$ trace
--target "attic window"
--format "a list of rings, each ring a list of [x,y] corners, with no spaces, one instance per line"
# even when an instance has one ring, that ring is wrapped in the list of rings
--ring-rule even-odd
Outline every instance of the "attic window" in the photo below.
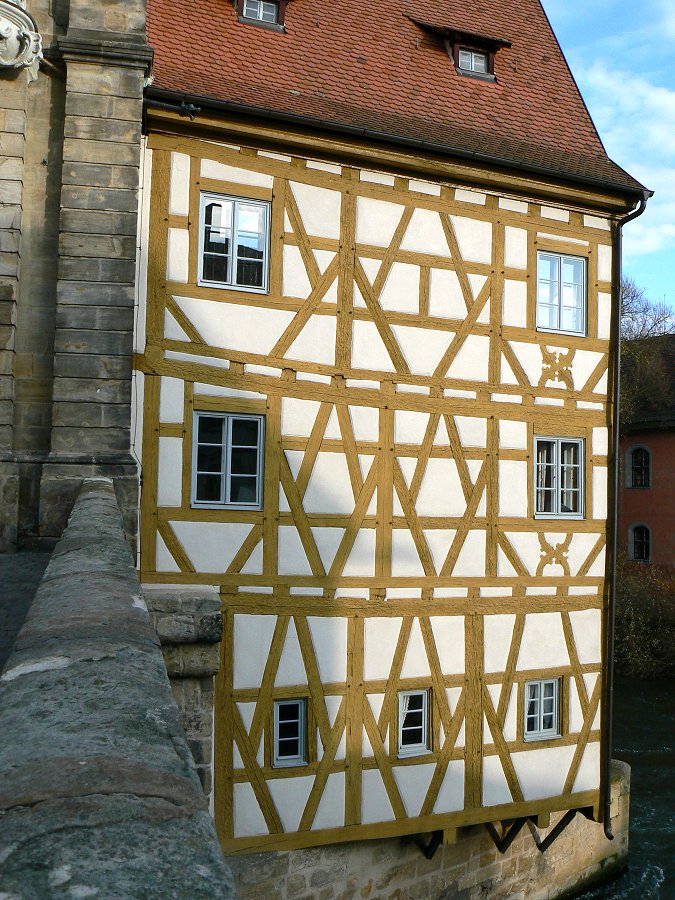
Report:
[[[459,48],[458,59],[459,65],[459,69],[475,74],[489,74],[489,53],[465,48]]]
[[[495,55],[498,48],[494,43],[488,46],[488,41],[475,38],[469,43],[468,35],[456,35],[445,40],[445,44],[448,54],[453,61],[458,74],[476,78],[486,81],[495,81],[494,66]]]
[[[287,0],[236,0],[236,5],[239,21],[243,23],[257,25],[270,30],[283,31],[284,14]]]

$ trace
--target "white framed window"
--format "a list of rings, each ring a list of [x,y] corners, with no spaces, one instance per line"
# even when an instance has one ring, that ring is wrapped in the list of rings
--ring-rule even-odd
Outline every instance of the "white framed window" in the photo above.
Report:
[[[534,441],[535,463],[534,479],[535,517],[583,519],[584,463],[584,443],[582,439],[535,437]]]
[[[560,679],[544,679],[525,682],[525,707],[524,736],[525,740],[542,740],[560,736]]]
[[[423,754],[430,750],[429,735],[429,690],[399,691],[398,698],[398,757],[405,757]]]
[[[537,255],[537,303],[536,320],[538,329],[578,334],[585,334],[587,281],[586,270],[586,262],[585,258],[549,252],[539,251]]]
[[[277,24],[279,19],[279,3],[272,0],[244,0],[242,13],[243,17],[272,24]]]
[[[480,51],[464,48],[459,48],[458,55],[459,68],[466,71],[481,74],[489,74],[489,57],[487,52]]]
[[[245,509],[260,509],[262,505],[262,485],[264,438],[264,416],[210,412],[195,412],[193,423],[193,451],[192,506],[212,508],[224,506]]]
[[[268,288],[270,202],[231,197],[209,193],[202,193],[200,199],[199,285],[227,287],[264,293]]]
[[[300,699],[274,700],[274,708],[273,763],[274,767],[284,767],[302,765],[307,764],[307,701],[304,697]]]
[[[635,524],[630,526],[629,531],[629,558],[635,561],[648,562],[651,558],[651,532],[649,527],[643,524]]]

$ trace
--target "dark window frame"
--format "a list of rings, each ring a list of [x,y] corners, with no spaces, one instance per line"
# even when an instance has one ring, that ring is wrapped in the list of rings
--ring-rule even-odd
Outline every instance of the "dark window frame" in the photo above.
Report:
[[[629,560],[636,562],[650,562],[652,558],[652,531],[650,527],[644,523],[639,522],[632,524],[629,528],[629,541],[628,545],[629,553]]]
[[[652,466],[650,449],[643,445],[637,445],[630,448],[627,455],[627,472],[626,487],[633,489],[647,489],[651,488],[651,474]],[[642,464],[636,465],[636,457],[637,453],[642,455]]]

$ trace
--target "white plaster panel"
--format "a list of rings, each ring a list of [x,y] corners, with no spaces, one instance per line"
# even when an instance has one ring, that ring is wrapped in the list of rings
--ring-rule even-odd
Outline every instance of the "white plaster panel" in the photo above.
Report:
[[[303,502],[305,510],[312,513],[321,512],[329,512],[335,514],[348,514],[354,511],[354,499],[345,454],[320,452],[317,457]]]
[[[435,446],[449,446],[450,443],[446,425],[444,418],[440,417],[439,420],[433,442]]]
[[[294,622],[291,618],[289,623],[283,649],[280,657],[279,664],[275,680],[275,687],[305,685],[307,681],[307,675]]]
[[[366,170],[361,170],[360,175],[360,180],[364,182],[375,183],[390,186],[394,186],[395,182],[395,176],[385,173]]]
[[[453,338],[454,333],[400,325],[392,325],[391,328],[412,373],[422,375],[432,375]]]
[[[465,633],[464,618],[460,616],[432,616],[430,620],[441,667],[442,674],[456,674],[463,673],[465,669]]]
[[[277,620],[275,615],[258,615],[236,614],[234,618],[234,689],[260,688]]]
[[[170,167],[170,195],[169,210],[170,214],[185,216],[189,214],[190,168],[190,157],[186,154],[172,152]]]
[[[498,205],[500,209],[527,214],[528,210],[528,204],[527,202],[505,197],[500,197]]]
[[[155,557],[156,571],[161,572],[180,572],[180,568],[175,561],[172,555],[169,551],[160,533],[156,533],[156,552]]]
[[[476,447],[485,448],[487,439],[487,422],[486,418],[474,417],[455,416],[454,420],[457,428],[461,443],[463,447]]]
[[[456,529],[425,529],[424,534],[431,553],[436,572],[439,573],[446,558],[453,540],[456,534]],[[438,591],[443,589],[435,589]],[[441,596],[437,592],[437,596]]]
[[[157,506],[176,507],[181,507],[182,489],[182,456],[183,442],[182,438],[164,437],[159,437]]]
[[[506,420],[499,421],[499,440],[501,448],[516,449],[522,449],[526,450],[528,445],[528,436],[527,423],[523,422]]]
[[[412,535],[408,529],[395,528],[392,532],[392,577],[423,576],[424,572]]]
[[[337,552],[338,548],[346,529],[340,528],[315,527],[311,529],[313,535],[325,570],[328,572]]]
[[[589,554],[597,542],[598,535],[591,533],[575,533],[572,538],[567,557],[571,576],[574,577],[578,572],[580,568],[586,560]]]
[[[418,514],[425,516],[462,516],[466,509],[466,504],[454,459],[433,457],[429,459],[418,497],[416,507]]]
[[[216,347],[237,349],[241,351],[268,355],[270,351],[294,316],[294,312],[180,297],[175,297],[176,301],[182,310],[193,323],[206,342]],[[209,363],[214,366],[217,362],[213,360]]]
[[[183,283],[188,282],[189,236],[188,229],[169,228],[167,242],[167,254],[166,277],[168,281]]]
[[[359,196],[357,200],[356,239],[358,243],[382,247],[388,247],[404,210],[402,205]]]
[[[608,471],[607,467],[593,466],[592,485],[593,488],[592,495],[593,519],[606,519],[608,510]]]
[[[518,573],[512,565],[500,546],[497,547],[497,574],[499,578],[508,577],[514,577],[518,575]]]
[[[572,790],[573,793],[579,793],[597,789],[600,783],[600,742],[593,742],[586,746]]]
[[[342,170],[340,165],[320,161],[308,160],[306,164],[307,168],[319,170],[334,174],[340,175]]]
[[[382,264],[382,260],[365,257],[359,257],[360,262],[368,280],[371,285],[373,284],[378,274]]]
[[[402,619],[398,617],[365,618],[364,641],[364,677],[365,681],[387,679],[389,675],[402,623]]]
[[[589,585],[584,585],[580,586],[570,586],[568,592],[570,596],[584,596],[591,595],[595,596],[598,592],[597,586]]]
[[[582,401],[577,401],[577,409],[589,409],[599,411],[603,411],[604,407],[603,403],[598,403]]]
[[[612,278],[612,246],[600,244],[597,248],[597,272],[599,281],[611,282]]]
[[[429,312],[431,316],[438,317],[463,320],[467,313],[466,305],[456,272],[451,270],[432,268],[430,274]]]
[[[398,599],[417,599],[421,598],[422,589],[409,587],[397,588],[387,587],[385,593],[385,600]]]
[[[372,769],[362,771],[362,823],[367,824],[391,820],[395,818],[379,769]]]
[[[530,575],[534,575],[540,558],[540,545],[536,534],[525,532],[510,532],[505,534],[523,564],[528,571]]]
[[[599,339],[608,340],[611,334],[611,321],[612,301],[611,294],[604,292],[598,292],[597,299],[598,304],[597,331],[597,335]]]
[[[564,784],[576,747],[572,746],[528,750],[511,754],[512,762],[526,801],[561,796]]]
[[[262,574],[263,560],[263,543],[261,539],[256,545],[246,562],[241,569],[241,574]]]
[[[435,211],[416,208],[413,213],[401,245],[402,250],[449,257],[450,253],[439,214]]]
[[[481,577],[485,575],[485,557],[486,535],[484,530],[470,530],[467,535],[452,572],[452,577]]]
[[[286,833],[297,831],[315,778],[314,774],[292,778],[273,779],[266,781],[283,827]]]
[[[597,609],[590,609],[569,612],[577,652],[581,665],[601,662],[601,611]]]
[[[499,403],[503,403],[522,404],[523,400],[522,396],[516,396],[507,394],[497,393],[491,393],[491,401]]]
[[[517,666],[518,672],[530,669],[555,668],[570,665],[560,614],[556,613],[539,613],[526,615],[525,622]]]
[[[410,179],[409,182],[409,190],[433,196],[440,196],[441,192],[441,185],[422,181]]]
[[[405,679],[409,678],[426,677],[430,676],[430,670],[424,642],[419,623],[419,621],[416,617],[413,621],[411,630],[403,661],[401,672],[401,678]]]
[[[595,455],[607,455],[608,451],[608,429],[605,427],[594,427],[592,430],[592,453]]]
[[[523,281],[519,281],[508,279],[504,280],[503,299],[503,305],[502,320],[504,325],[523,328],[527,327],[527,284]]]
[[[337,254],[333,251],[318,249],[314,249],[312,251],[320,271],[323,274],[334,259]]]
[[[450,216],[457,240],[460,253],[464,261],[469,261],[490,264],[492,254],[492,223],[461,216]]]
[[[583,221],[584,226],[609,231],[610,227],[609,220],[603,217],[598,217],[590,215],[584,214]]]
[[[283,249],[282,292],[285,296],[306,299],[311,292],[312,288],[299,248],[293,245],[285,245]]]
[[[394,262],[389,273],[379,298],[380,305],[383,309],[415,314],[419,311],[419,282],[420,270],[418,266],[404,263]]]
[[[257,155],[260,157],[268,158],[282,162],[288,163],[292,163],[292,157],[282,154],[267,151],[259,150]]]
[[[486,382],[488,378],[488,366],[490,337],[478,335],[468,335],[452,363],[447,373],[448,377]]]
[[[574,387],[577,391],[582,389],[593,371],[602,358],[603,354],[589,351],[577,350],[573,358],[571,369]]]
[[[485,616],[484,621],[484,668],[487,673],[501,672],[505,670],[516,616],[511,614]]]
[[[183,380],[177,378],[162,376],[160,384],[160,422],[165,423],[182,423],[184,418],[184,384]]]
[[[607,388],[608,374],[606,371],[599,380],[596,387],[593,389],[593,393],[604,395],[608,394],[607,393]]]
[[[395,779],[405,808],[408,816],[413,818],[419,815],[423,803],[436,767],[435,762],[412,766],[395,766],[393,770]]]
[[[349,412],[355,439],[357,441],[377,441],[379,436],[379,413],[377,409],[373,407],[349,406]]]
[[[526,461],[500,460],[499,465],[499,515],[509,517],[527,517],[528,513],[528,465]]]
[[[307,621],[310,629],[321,680],[324,684],[328,683],[345,681],[346,677],[347,642],[347,619],[338,617],[308,617]]]
[[[177,521],[172,521],[171,526],[197,572],[204,573],[224,573],[241,545],[253,527],[251,524]]]
[[[343,571],[344,577],[374,577],[375,573],[375,529],[361,529],[357,536],[352,550],[348,558]]]
[[[477,395],[475,391],[471,391],[458,389],[454,389],[444,388],[443,393],[443,397],[449,397],[461,399],[470,399],[475,400]]]
[[[575,678],[569,678],[569,732],[573,734],[578,733],[583,729],[584,719]]]
[[[511,803],[513,799],[510,792],[499,756],[487,756],[483,758],[482,802],[484,807],[496,806]]]
[[[265,835],[269,833],[265,820],[250,783],[244,782],[234,784],[234,837],[240,837],[254,835]]]
[[[472,203],[478,205],[485,205],[486,201],[486,194],[481,192],[457,188],[455,190],[455,199],[458,201]]]
[[[366,695],[367,699],[375,720],[378,721],[382,708],[385,695],[382,693],[370,693]]]
[[[335,316],[312,315],[298,336],[285,354],[286,358],[307,362],[311,362],[333,366],[335,361],[336,321]]]
[[[281,426],[283,435],[309,437],[321,404],[317,401],[283,397],[282,402],[282,415]]]
[[[464,806],[464,760],[450,760],[434,806],[434,814],[440,814],[461,810]]]
[[[395,443],[420,444],[422,443],[429,420],[429,414],[405,410],[396,410],[394,414],[395,420]]]
[[[503,734],[506,741],[515,741],[517,738],[517,703],[518,685],[513,685],[511,689],[507,710]]]
[[[353,320],[352,366],[355,368],[391,372],[395,371],[395,367],[374,323],[369,321]]]
[[[278,536],[279,573],[283,575],[311,575],[312,572],[299,535],[296,526],[279,526]]]
[[[533,386],[537,386],[542,375],[543,358],[541,349],[539,345],[535,344],[516,342],[511,341],[509,344],[519,362],[526,374],[528,379]]]
[[[519,269],[527,269],[528,261],[528,235],[526,230],[507,226],[505,228],[505,244],[504,265],[508,267]]]
[[[273,187],[273,177],[269,175],[250,170],[228,165],[212,160],[206,159],[202,159],[201,164],[201,177],[232,182],[240,184],[271,188]]]
[[[306,231],[310,235],[333,239],[339,239],[341,192],[296,182],[290,182],[290,187],[294,196]]]
[[[230,365],[228,359],[221,359],[214,356],[210,356],[166,350],[164,354],[165,359],[174,361],[187,362],[191,364],[216,368],[224,370],[229,369]],[[251,396],[250,392],[247,396]]]
[[[324,384],[332,384],[332,377],[329,375],[323,375],[318,373],[297,371],[296,376],[296,381],[311,381]]]
[[[189,342],[190,340],[187,334],[177,322],[173,315],[165,308],[164,317],[164,335],[167,339],[185,342]]]
[[[554,207],[542,206],[541,209],[541,216],[544,218],[548,218],[564,222],[569,222],[569,211],[567,210]]]
[[[337,772],[329,775],[320,800],[312,826],[313,830],[341,827],[344,823],[345,807],[345,772]]]

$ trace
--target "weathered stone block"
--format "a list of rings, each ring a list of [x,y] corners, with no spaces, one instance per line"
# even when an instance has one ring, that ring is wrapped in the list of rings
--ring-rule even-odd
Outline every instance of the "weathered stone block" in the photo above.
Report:
[[[65,136],[69,138],[78,138],[87,140],[108,141],[123,143],[140,143],[141,127],[139,122],[93,117],[86,117],[74,114],[69,108],[65,123]]]
[[[113,142],[106,142],[73,138],[65,138],[63,146],[63,157],[65,162],[76,161],[94,163],[104,163],[121,165],[138,166],[140,161],[140,145],[131,144],[119,145]]]
[[[117,355],[131,355],[132,349],[132,335],[124,333],[69,329],[69,330],[63,329],[56,334],[55,341],[55,353],[75,353],[92,354],[99,353],[110,356]]]
[[[88,63],[75,63],[71,61],[68,66],[68,89],[71,96],[76,93],[95,94],[106,96],[124,97],[138,99],[142,97],[145,73],[143,66],[138,69]],[[66,109],[66,115],[70,112],[68,103]]]
[[[63,209],[61,215],[61,226],[63,231],[78,233],[127,235],[135,235],[137,224],[137,212],[125,213],[112,211],[88,210],[73,210]]]
[[[106,355],[102,354],[88,355],[83,353],[71,354],[59,353],[55,359],[54,374],[58,377],[92,379],[122,379],[131,378],[131,355]]]
[[[60,401],[97,402],[101,404],[112,403],[124,404],[130,401],[131,388],[130,381],[118,379],[94,379],[85,377],[81,378],[67,378],[59,377],[54,384],[54,401]]]
[[[24,158],[24,135],[21,133],[14,133],[0,132],[0,156]]]
[[[131,284],[134,280],[135,264],[134,260],[94,259],[83,257],[61,257],[59,263],[59,277],[68,280],[94,281],[98,279],[109,282],[125,282]]]
[[[142,113],[142,102],[140,98],[136,99],[111,96],[103,96],[99,94],[73,93],[68,98],[69,114],[76,116],[97,117],[140,122]]]
[[[133,237],[127,237],[90,234],[76,234],[65,232],[60,235],[59,246],[59,251],[62,256],[72,256],[101,258],[110,256],[119,259],[135,259],[136,252],[135,241]]]
[[[63,168],[63,184],[69,184],[119,188],[132,190],[136,190],[138,186],[139,176],[138,170],[131,166],[115,166],[102,164],[98,165],[79,162],[68,162]]]
[[[86,186],[75,186],[67,185],[63,187],[61,199],[62,206],[71,209],[76,208],[130,212],[134,212],[137,208],[137,196],[135,191],[109,188]]]

